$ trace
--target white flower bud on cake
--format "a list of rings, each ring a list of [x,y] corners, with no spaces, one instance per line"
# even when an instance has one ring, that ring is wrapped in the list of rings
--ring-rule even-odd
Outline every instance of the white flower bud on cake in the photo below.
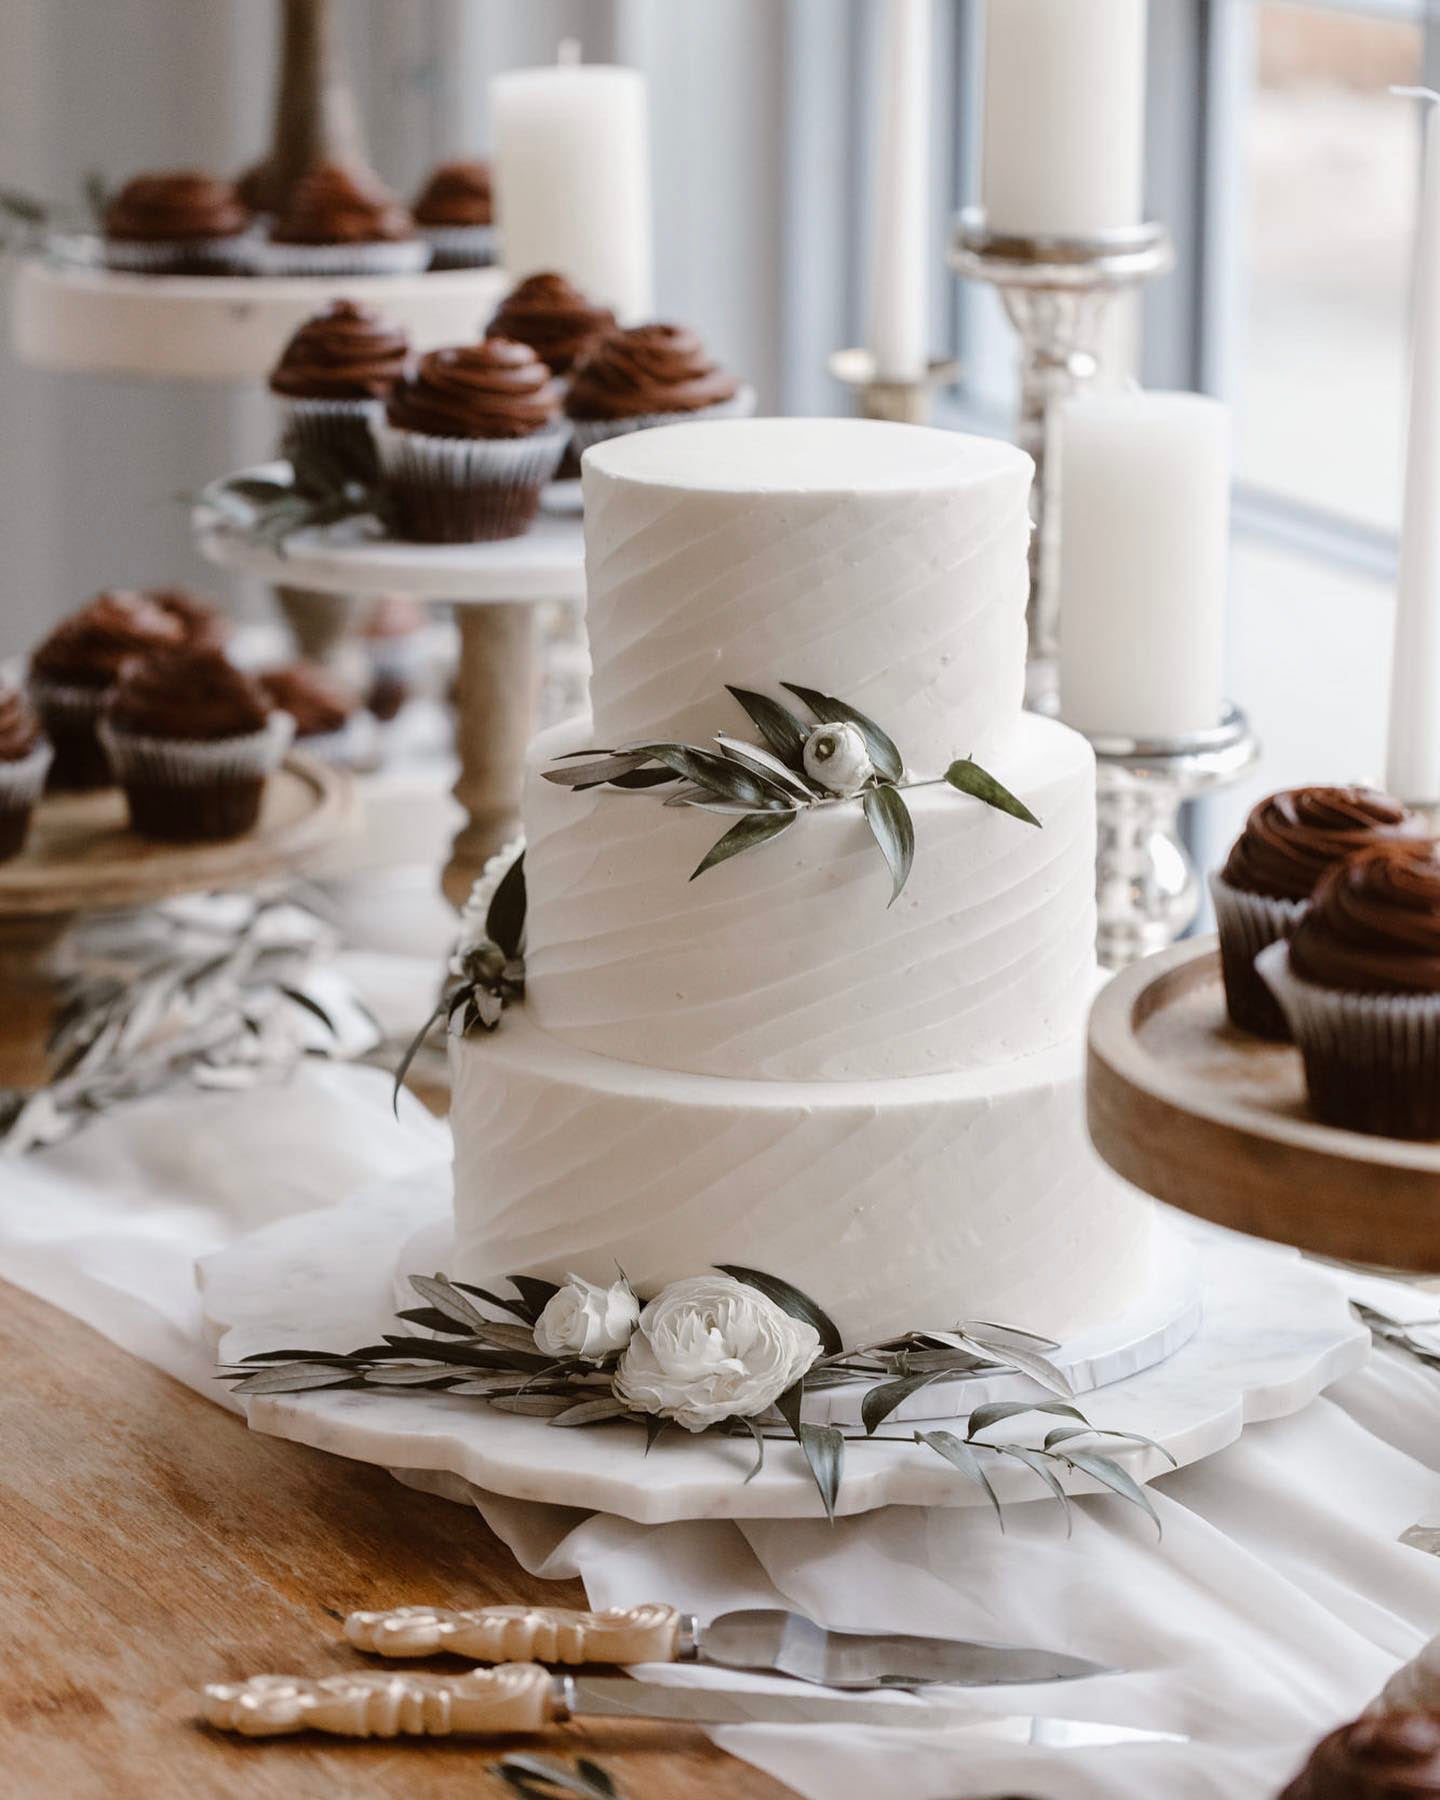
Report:
[[[629,1344],[640,1317],[640,1303],[625,1279],[606,1287],[572,1274],[541,1311],[534,1328],[535,1345],[543,1354],[554,1357],[576,1357],[595,1362]]]
[[[836,795],[849,796],[858,792],[875,773],[865,738],[857,727],[847,722],[817,726],[809,735],[803,748],[803,762],[806,774]]]
[[[688,1431],[699,1432],[729,1417],[753,1417],[767,1408],[808,1369],[822,1348],[815,1328],[789,1315],[759,1291],[727,1276],[715,1274],[674,1281],[646,1306],[615,1375],[615,1394],[632,1409],[674,1420]]]

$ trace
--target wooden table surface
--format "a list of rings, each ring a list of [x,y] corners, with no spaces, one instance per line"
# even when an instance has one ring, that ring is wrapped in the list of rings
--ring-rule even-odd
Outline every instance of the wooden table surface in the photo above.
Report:
[[[579,1585],[527,1577],[473,1512],[404,1488],[381,1471],[247,1432],[241,1421],[31,1296],[0,1283],[0,1794],[73,1800],[172,1800],[236,1796],[257,1800],[307,1800],[319,1796],[504,1796],[511,1790],[486,1770],[507,1747],[444,1741],[390,1745],[299,1739],[261,1743],[232,1740],[194,1724],[195,1693],[203,1682],[261,1672],[326,1673],[364,1662],[337,1642],[338,1613],[418,1601],[584,1603]],[[694,1729],[620,1721],[573,1726],[522,1747],[563,1761],[585,1753],[603,1764],[628,1800],[777,1800],[790,1791],[718,1751]]]

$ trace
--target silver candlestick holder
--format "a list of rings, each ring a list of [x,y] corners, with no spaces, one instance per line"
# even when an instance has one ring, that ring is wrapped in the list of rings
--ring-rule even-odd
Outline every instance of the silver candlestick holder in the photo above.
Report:
[[[1179,830],[1181,804],[1211,790],[1232,783],[1257,760],[1261,748],[1242,710],[1228,703],[1217,727],[1164,740],[1087,734],[1097,757],[1097,954],[1103,967],[1115,970],[1171,945],[1194,923],[1201,903],[1201,880]]]
[[[1118,229],[1083,238],[1016,236],[990,230],[983,209],[971,208],[959,215],[949,261],[960,275],[996,286],[1021,343],[1020,412],[1016,438],[1037,464],[1031,505],[1035,527],[1030,548],[1027,702],[1036,711],[1053,706],[1058,680],[1059,611],[1058,594],[1059,476],[1055,459],[1046,452],[1058,404],[1093,384],[1102,373],[1107,319],[1118,296],[1173,268],[1175,254],[1167,230],[1158,223]]]
[[[828,360],[829,373],[852,390],[857,409],[862,417],[900,423],[925,424],[930,420],[935,392],[955,384],[960,374],[960,363],[953,359],[931,359],[923,376],[905,381],[879,376],[873,353],[861,347],[835,351]]]

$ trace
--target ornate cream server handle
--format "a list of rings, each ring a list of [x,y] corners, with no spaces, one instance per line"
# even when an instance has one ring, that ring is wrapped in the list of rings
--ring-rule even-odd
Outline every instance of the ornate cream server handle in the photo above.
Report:
[[[345,1620],[345,1637],[356,1649],[395,1658],[451,1653],[490,1663],[544,1662],[561,1664],[670,1662],[683,1658],[687,1622],[684,1615],[669,1606],[645,1605],[594,1612],[555,1608],[498,1607],[461,1611],[416,1606],[378,1612],[354,1612]]]
[[[316,1679],[261,1675],[239,1683],[213,1684],[204,1689],[203,1717],[210,1726],[250,1737],[289,1735],[309,1730],[345,1737],[379,1738],[536,1733],[569,1717],[568,1677],[556,1677],[536,1664],[509,1664],[495,1669],[470,1671],[455,1677],[389,1672],[359,1672]]]

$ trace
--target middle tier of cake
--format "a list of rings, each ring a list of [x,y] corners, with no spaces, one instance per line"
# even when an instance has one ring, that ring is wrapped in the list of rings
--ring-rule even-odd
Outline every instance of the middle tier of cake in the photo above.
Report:
[[[1045,1049],[1073,1034],[1087,1007],[1094,971],[1094,765],[1086,740],[1053,721],[1022,714],[990,759],[991,772],[1024,800],[1043,823],[1040,830],[940,784],[908,792],[917,842],[911,879],[892,907],[888,874],[856,802],[806,811],[782,837],[689,880],[690,873],[731,821],[696,808],[666,808],[657,792],[571,791],[540,778],[556,756],[592,744],[588,724],[566,726],[537,743],[524,804],[528,833],[527,1006],[550,1037],[604,1056],[663,1069],[736,1078],[811,1081],[897,1078],[973,1068]]]

